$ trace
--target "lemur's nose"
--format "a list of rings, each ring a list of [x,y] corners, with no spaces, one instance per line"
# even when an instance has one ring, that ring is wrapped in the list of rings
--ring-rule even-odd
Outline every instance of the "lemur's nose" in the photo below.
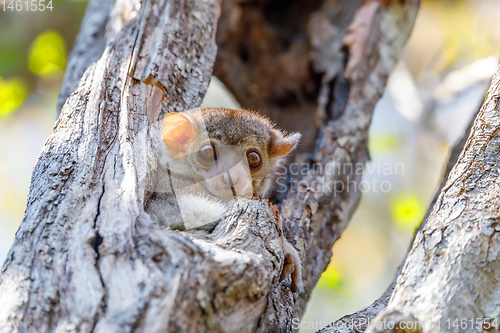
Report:
[[[235,186],[238,182],[238,178],[236,174],[234,172],[232,176],[229,171],[228,171],[223,174],[222,179],[225,184],[230,186],[231,187]]]

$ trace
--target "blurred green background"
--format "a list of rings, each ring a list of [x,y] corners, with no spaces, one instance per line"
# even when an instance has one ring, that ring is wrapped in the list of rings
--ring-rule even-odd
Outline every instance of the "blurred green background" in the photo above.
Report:
[[[316,287],[303,322],[302,332],[313,332],[340,317],[370,304],[387,288],[405,255],[414,230],[424,215],[440,182],[450,148],[461,136],[475,111],[479,108],[490,80],[497,68],[500,45],[500,1],[496,0],[424,0],[411,38],[398,65],[390,78],[384,97],[377,105],[370,134],[370,150],[372,158],[365,173],[366,186],[361,203],[353,219],[340,240],[335,246],[333,260]],[[24,213],[32,169],[39,153],[55,122],[57,97],[67,59],[84,13],[86,1],[53,1],[53,10],[41,12],[3,12],[0,7],[0,262],[4,260]],[[218,87],[212,86],[204,104],[211,105],[231,102]]]

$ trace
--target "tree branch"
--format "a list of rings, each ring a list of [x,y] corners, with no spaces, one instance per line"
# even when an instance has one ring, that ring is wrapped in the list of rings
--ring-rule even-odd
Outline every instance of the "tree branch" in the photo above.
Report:
[[[177,1],[136,1],[114,2],[111,8],[113,26],[106,35],[105,49],[100,59],[86,70],[79,86],[66,102],[52,134],[45,144],[33,173],[26,212],[0,276],[0,326],[3,330],[30,331],[34,322],[39,331],[71,330],[90,331],[129,331],[145,322],[149,325],[153,320],[150,314],[158,309],[148,305],[156,300],[174,301],[175,296],[161,289],[174,276],[175,259],[169,270],[153,259],[152,255],[160,251],[157,245],[144,236],[159,232],[144,213],[143,197],[155,166],[161,130],[156,122],[168,111],[180,111],[200,105],[209,82],[216,51],[214,37],[219,5],[216,0],[201,0],[184,4]],[[164,250],[166,263],[171,254],[184,250],[189,254],[193,246],[189,239],[176,233],[159,231],[172,240]],[[190,269],[178,271],[176,276],[181,280]],[[160,96],[161,104],[154,105],[151,96]],[[86,26],[95,23],[88,17],[83,21]],[[95,11],[89,10],[86,15],[94,15]],[[140,247],[144,242],[150,247]]]
[[[295,173],[288,174],[285,183],[293,184],[287,190],[275,194],[275,200],[282,201],[281,209],[284,220],[285,235],[300,252],[304,260],[305,295],[301,295],[295,307],[293,317],[300,318],[312,290],[331,258],[331,249],[350,219],[360,199],[359,186],[363,167],[368,158],[367,137],[372,112],[384,89],[386,81],[411,31],[419,5],[418,1],[389,2],[363,1],[326,2],[322,5],[316,2],[296,2],[285,11],[281,8],[253,6],[227,0],[223,5],[218,40],[220,49],[214,71],[243,105],[255,108],[270,116],[287,129],[300,130],[305,138],[300,150],[314,153],[298,155],[295,161]],[[376,3],[376,11],[371,11],[370,26],[359,28],[359,22],[368,19],[363,8]],[[352,51],[349,45],[344,45],[345,35],[350,32],[350,43],[365,45]],[[351,66],[352,72],[348,81],[344,74],[346,66]],[[280,25],[276,26],[276,11],[280,11]],[[307,29],[309,40],[305,39],[300,27]]]
[[[110,11],[111,5],[110,0],[89,0],[85,16],[81,25],[81,28],[74,44],[74,47],[70,54],[68,63],[60,90],[57,107],[57,113],[60,114],[63,106],[70,94],[75,91],[85,71],[102,56],[106,46],[106,41],[112,40],[111,36],[105,36],[107,31],[106,27],[110,18],[119,19],[119,16],[110,17]],[[108,34],[116,35],[116,31],[109,31]],[[117,28],[117,24],[115,24],[115,29]]]
[[[387,307],[398,278],[403,268],[403,264],[401,264],[392,282],[382,295],[370,305],[361,310],[343,317],[328,325],[318,332],[324,333],[357,332],[364,332],[370,323],[376,318],[379,313]],[[433,207],[439,197],[439,193],[444,186],[451,170],[458,160],[460,153],[464,147],[473,125],[477,111],[473,117],[461,140],[455,145],[451,151],[443,178],[443,180],[431,203],[425,216],[416,230],[410,246],[409,251],[415,240],[415,236],[422,230]]]
[[[393,332],[399,326],[407,324],[411,321],[418,324],[418,331],[426,332],[438,329],[449,331],[461,329],[470,332],[481,332],[489,327],[484,318],[500,320],[498,312],[499,301],[500,269],[498,258],[500,251],[500,216],[497,208],[500,202],[499,166],[498,155],[500,120],[499,98],[500,86],[500,76],[498,71],[493,80],[483,105],[477,116],[468,139],[456,165],[452,169],[435,205],[422,231],[418,233],[396,284],[394,292],[386,310],[381,313],[367,331],[374,332]],[[459,326],[452,326],[457,318]]]
[[[246,62],[254,56],[242,53],[222,37],[234,33],[229,17],[223,15],[219,39],[223,53],[231,59],[238,53],[240,66],[220,70],[233,93],[238,83],[235,72],[245,78],[255,67],[268,62],[279,67],[282,78],[269,87],[263,76],[248,81],[238,97],[246,105],[250,105],[257,80],[268,93],[256,98],[254,107],[263,107],[266,112],[282,112],[279,121],[289,116],[300,124],[312,124],[302,152],[313,151],[296,156],[306,169],[305,176],[290,174],[290,180],[297,182],[275,197],[281,204],[282,215],[274,215],[265,201],[238,199],[210,236],[204,237],[164,229],[153,223],[144,210],[144,196],[154,185],[161,130],[158,122],[165,114],[199,106],[207,87],[216,52],[214,40],[219,4],[214,0],[141,2],[130,0],[112,3],[104,36],[106,46],[98,61],[88,67],[80,80],[77,76],[94,60],[86,59],[64,83],[69,87],[80,84],[64,105],[53,134],[46,143],[33,174],[26,213],[0,277],[0,326],[13,330],[27,330],[34,322],[41,331],[69,330],[94,331],[242,331],[292,331],[292,321],[301,317],[312,289],[330,260],[332,244],[340,237],[359,200],[361,172],[368,157],[367,135],[372,112],[385,87],[386,80],[412,28],[418,6],[418,0],[392,1],[298,2],[288,11],[286,29],[272,32],[278,9],[269,4],[224,1],[224,6],[245,10],[241,21],[244,25],[252,22],[250,38],[240,40],[261,43],[261,49],[275,50],[276,63],[268,58]],[[284,261],[283,247],[284,234],[302,254],[306,291],[293,294],[288,284],[278,282]],[[376,2],[376,10],[370,10],[369,30],[359,24],[359,15],[367,15],[363,8]],[[298,69],[303,84],[288,85]],[[295,27],[294,13],[304,13]],[[297,99],[288,102],[290,90]]]

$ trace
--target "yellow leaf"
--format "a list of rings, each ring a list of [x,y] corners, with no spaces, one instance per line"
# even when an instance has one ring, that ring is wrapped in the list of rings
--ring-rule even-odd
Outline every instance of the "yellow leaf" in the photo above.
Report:
[[[330,264],[321,276],[317,284],[320,287],[328,288],[332,289],[336,291],[342,291],[342,289],[344,285],[344,283],[342,275],[337,267],[334,267],[330,262]]]
[[[49,77],[62,72],[65,68],[67,59],[65,49],[65,42],[60,34],[52,30],[48,30],[39,35],[33,42],[30,49],[29,60],[29,69],[34,73],[43,77]]]
[[[398,142],[397,138],[393,135],[379,135],[369,139],[369,148],[371,152],[386,152],[395,150],[397,147]]]
[[[25,99],[27,95],[27,88],[24,82],[20,79],[16,78],[9,80],[4,79],[0,76],[0,117],[5,117],[9,115],[17,108],[22,104]]]
[[[393,199],[391,203],[391,213],[394,223],[399,227],[403,229],[413,228],[420,222],[423,217],[424,211],[424,207],[420,200],[413,194],[406,194]]]

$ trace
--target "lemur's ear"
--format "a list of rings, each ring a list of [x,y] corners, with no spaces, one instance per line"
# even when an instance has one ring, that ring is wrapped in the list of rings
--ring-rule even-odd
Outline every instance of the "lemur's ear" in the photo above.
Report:
[[[270,157],[279,157],[287,155],[290,151],[296,147],[299,142],[301,138],[301,133],[294,133],[285,137],[280,131],[275,131],[270,143],[269,152]]]
[[[189,146],[196,137],[196,131],[194,126],[190,120],[184,115],[177,113],[170,113],[165,116],[163,121],[162,138],[169,151],[173,156],[182,154],[186,152]]]

